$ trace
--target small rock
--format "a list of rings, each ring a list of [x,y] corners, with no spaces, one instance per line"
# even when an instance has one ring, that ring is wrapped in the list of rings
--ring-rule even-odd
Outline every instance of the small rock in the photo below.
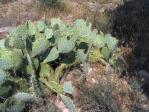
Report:
[[[138,73],[139,77],[143,79],[146,84],[149,85],[149,73],[148,72],[144,70],[140,70]]]

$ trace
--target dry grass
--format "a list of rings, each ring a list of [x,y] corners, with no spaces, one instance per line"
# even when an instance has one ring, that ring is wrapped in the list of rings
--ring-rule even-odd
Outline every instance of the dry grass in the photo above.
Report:
[[[136,79],[132,80],[130,85],[127,80],[123,79],[120,79],[117,74],[111,74],[103,75],[98,74],[98,80],[95,81],[98,83],[91,86],[87,86],[86,88],[82,87],[83,92],[83,96],[80,97],[82,97],[81,104],[86,107],[87,106],[82,104],[87,103],[88,105],[92,105],[93,102],[96,101],[99,107],[100,103],[98,102],[104,103],[104,106],[109,108],[109,111],[114,112],[130,112],[135,110],[135,112],[139,111],[139,108],[141,112],[145,112],[149,111],[149,106],[148,104],[146,105],[147,98],[143,94],[141,91],[141,86]],[[91,98],[96,97],[98,99],[96,100]],[[114,108],[112,104],[116,104]],[[82,108],[82,112],[83,112],[84,107]],[[85,102],[89,100],[91,102]],[[106,100],[103,99],[109,99],[107,100]],[[105,100],[104,101],[102,102],[102,100]],[[101,110],[100,110],[101,112],[103,111]],[[90,80],[92,79],[91,77]],[[84,98],[84,102],[83,100]],[[101,100],[99,100],[100,98]],[[96,108],[95,106],[94,108]],[[90,98],[92,99],[89,99]]]
[[[78,85],[78,80],[80,76],[80,71],[79,73],[78,68],[71,70],[69,70],[71,71],[66,73],[66,77],[63,79],[63,83],[65,81],[71,81],[75,88],[75,91],[73,95],[76,106],[79,108],[81,112],[145,112],[149,111],[149,102],[147,98],[142,92],[141,85],[138,80],[134,78],[131,79],[127,77],[125,78],[119,78],[118,74],[117,74],[113,71],[112,71],[108,73],[105,71],[105,66],[96,63],[91,65],[91,71],[89,75],[87,75],[86,80],[85,82],[81,83],[81,85]]]
[[[26,0],[21,0],[19,1],[9,2],[0,6],[1,11],[0,22],[0,26],[5,26],[3,25],[1,25],[4,21],[6,21],[5,25],[12,25],[16,25],[25,22],[26,20],[30,20],[45,19],[45,17],[48,22],[51,18],[55,17],[59,17],[65,21],[69,23],[79,18],[87,19],[93,23],[95,27],[99,27],[99,31],[100,30],[106,31],[106,25],[108,24],[109,18],[105,12],[107,10],[113,10],[116,6],[116,5],[120,4],[122,0],[113,0],[109,2],[109,0],[60,0],[61,2],[59,6],[57,7],[51,7],[47,5],[46,6],[37,0],[32,0],[34,1],[29,0],[25,1]]]
[[[41,4],[40,7],[36,8],[39,10],[36,12],[40,12],[40,14],[46,16],[46,20],[49,21],[53,17],[59,17],[66,22],[71,23],[75,20],[79,18],[82,18],[90,21],[93,25],[95,27],[99,30],[106,32],[110,32],[110,20],[111,16],[110,14],[112,10],[113,10],[119,5],[123,3],[122,0],[111,0],[113,1],[105,0],[61,0],[61,3],[59,7],[52,8],[47,6],[43,8]]]

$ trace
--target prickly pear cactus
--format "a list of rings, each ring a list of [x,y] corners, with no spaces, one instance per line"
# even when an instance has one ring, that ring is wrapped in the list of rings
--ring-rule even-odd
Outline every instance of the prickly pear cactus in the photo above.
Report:
[[[7,49],[1,49],[0,52],[0,69],[5,69],[3,70],[11,69],[17,67],[19,67],[20,66],[22,61],[23,55],[21,51],[22,50],[14,49],[13,50]]]
[[[0,41],[1,44],[0,49],[0,85],[7,80],[13,82],[19,86],[15,87],[18,89],[17,92],[24,92],[24,90],[18,88],[20,87],[27,88],[22,86],[21,82],[15,80],[19,77],[25,79],[31,87],[27,87],[29,92],[32,92],[32,95],[24,93],[19,93],[14,96],[13,94],[11,101],[17,102],[12,107],[11,105],[9,109],[13,112],[13,111],[17,112],[19,110],[15,110],[19,105],[21,109],[22,107],[20,106],[25,104],[23,102],[29,101],[34,93],[36,99],[39,104],[44,105],[45,99],[43,99],[44,94],[43,91],[45,87],[52,91],[61,97],[62,100],[68,109],[72,112],[76,112],[75,106],[72,101],[69,97],[65,96],[65,93],[70,94],[73,92],[72,85],[68,83],[63,86],[59,84],[60,80],[63,75],[63,72],[68,68],[74,65],[78,64],[82,64],[84,65],[83,70],[85,71],[87,69],[84,69],[90,62],[94,62],[99,61],[102,63],[106,61],[107,63],[111,62],[111,59],[114,55],[113,54],[117,47],[117,43],[118,43],[117,39],[108,34],[105,34],[101,32],[99,33],[94,28],[92,31],[92,25],[82,19],[76,20],[73,25],[68,25],[58,18],[53,18],[48,26],[44,21],[40,20],[41,21],[33,22],[29,21],[23,25],[18,26],[11,31],[6,39]],[[19,103],[15,100],[20,100]],[[112,59],[115,63],[115,59]],[[8,100],[7,103],[10,103]],[[4,73],[8,73],[7,75]]]
[[[11,31],[9,35],[9,46],[20,49],[24,49],[25,47],[25,42],[27,37],[29,36],[28,31],[27,25],[25,24],[26,25],[21,25]]]

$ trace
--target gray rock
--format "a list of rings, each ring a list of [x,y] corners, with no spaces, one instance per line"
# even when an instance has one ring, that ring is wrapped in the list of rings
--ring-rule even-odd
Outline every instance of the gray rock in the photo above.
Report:
[[[149,85],[149,73],[148,72],[144,70],[140,70],[138,73],[138,76],[143,79],[146,84]]]

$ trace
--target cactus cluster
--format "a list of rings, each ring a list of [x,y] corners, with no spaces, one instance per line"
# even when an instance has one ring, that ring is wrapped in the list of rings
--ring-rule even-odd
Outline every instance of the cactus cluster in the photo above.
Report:
[[[79,19],[75,21],[73,25],[69,25],[65,23],[58,18],[53,18],[49,24],[46,24],[42,21],[33,22],[29,21],[24,24],[17,27],[12,30],[9,34],[5,40],[0,41],[4,46],[0,48],[0,84],[3,84],[5,79],[9,78],[12,75],[14,79],[18,73],[25,74],[29,75],[31,84],[31,89],[37,99],[42,97],[42,84],[46,85],[49,89],[58,94],[62,99],[68,108],[73,109],[69,111],[75,112],[74,105],[69,97],[64,96],[66,92],[71,93],[72,89],[70,84],[66,84],[64,88],[59,83],[60,79],[62,76],[65,69],[75,64],[86,64],[90,62],[99,61],[103,63],[109,63],[111,59],[115,61],[115,58],[112,57],[117,48],[118,40],[110,35],[109,34],[105,34],[101,32],[98,34],[97,30],[92,30],[92,25],[86,21]]]

